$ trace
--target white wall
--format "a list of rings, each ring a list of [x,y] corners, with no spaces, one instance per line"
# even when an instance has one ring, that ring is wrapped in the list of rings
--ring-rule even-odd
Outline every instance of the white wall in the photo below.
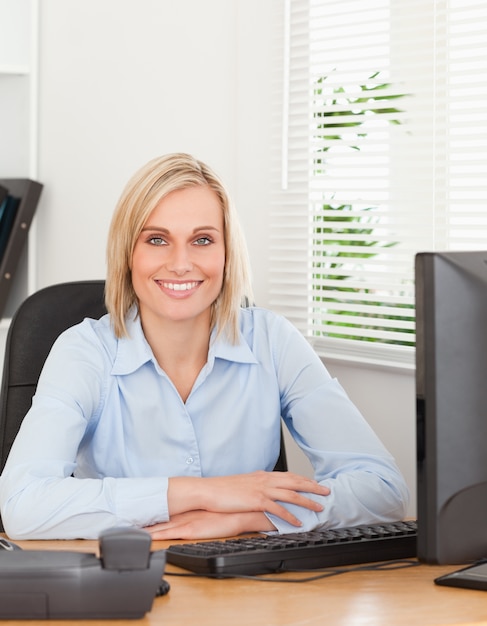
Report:
[[[269,196],[270,163],[269,138],[273,118],[271,104],[271,53],[274,27],[273,0],[52,0],[41,1],[40,113],[39,179],[46,185],[38,212],[38,287],[66,280],[104,277],[105,267],[104,255],[107,230],[113,207],[129,175],[151,157],[171,151],[188,151],[212,165],[223,176],[235,198],[248,240],[254,275],[256,300],[265,307],[268,303]],[[332,363],[328,367],[339,379],[397,459],[413,491],[411,512],[414,516],[414,388],[412,375]],[[291,468],[308,471],[299,454],[290,446]]]
[[[234,186],[236,131],[236,2],[224,0],[177,0],[46,0],[41,3],[40,133],[39,176],[45,185],[39,220],[39,238],[38,281],[40,285],[66,279],[103,276],[106,234],[113,207],[129,175],[150,158],[171,151],[189,151],[209,162]]]

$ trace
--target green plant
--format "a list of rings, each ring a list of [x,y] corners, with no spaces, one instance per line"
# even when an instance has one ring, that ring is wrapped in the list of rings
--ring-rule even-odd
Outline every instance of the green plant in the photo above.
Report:
[[[314,310],[321,318],[324,309],[327,317],[322,321],[323,331],[317,330],[315,334],[342,338],[375,341],[375,338],[343,331],[348,328],[356,329],[383,330],[395,321],[403,322],[410,319],[410,315],[393,315],[379,311],[386,306],[371,288],[347,285],[347,281],[355,275],[363,262],[396,245],[396,241],[384,242],[382,237],[373,238],[374,232],[381,226],[377,208],[372,206],[359,206],[347,203],[335,203],[333,194],[321,205],[321,212],[313,216],[313,301],[316,305]],[[335,147],[343,147],[343,133],[347,131],[347,142],[349,150],[358,151],[368,135],[366,124],[372,119],[382,118],[384,124],[399,125],[402,111],[393,104],[406,94],[391,94],[390,83],[377,81],[379,73],[373,73],[365,83],[358,86],[358,96],[350,97],[343,87],[328,88],[326,83],[328,76],[317,79],[314,90],[315,105],[314,109],[315,135],[318,145],[313,161],[315,176],[326,175],[327,158]],[[355,322],[336,321],[338,316],[356,317]],[[391,344],[410,345],[412,341],[389,340]],[[364,304],[369,311],[374,308],[374,313],[364,312]],[[326,285],[319,282],[326,277],[327,283],[334,282]],[[380,326],[380,320],[387,320],[386,324]],[[413,306],[403,305],[409,310]]]

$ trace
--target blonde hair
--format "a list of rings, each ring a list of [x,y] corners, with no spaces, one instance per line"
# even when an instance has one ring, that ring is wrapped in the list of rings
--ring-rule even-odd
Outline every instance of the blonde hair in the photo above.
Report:
[[[188,154],[174,153],[153,159],[135,173],[128,182],[114,211],[109,231],[107,249],[107,270],[105,300],[115,334],[119,338],[127,335],[126,316],[131,307],[138,304],[131,277],[132,256],[135,244],[150,214],[162,199],[173,191],[206,184],[217,194],[221,204],[224,225],[225,261],[223,284],[219,295],[212,305],[211,327],[217,327],[219,333],[224,332],[232,343],[236,343],[239,335],[238,322],[239,309],[244,302],[252,299],[249,264],[247,250],[236,213],[228,193],[220,179],[207,165]]]

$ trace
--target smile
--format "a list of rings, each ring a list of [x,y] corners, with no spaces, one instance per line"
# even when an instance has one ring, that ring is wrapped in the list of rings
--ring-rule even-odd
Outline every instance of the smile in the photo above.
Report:
[[[163,288],[175,291],[188,291],[196,288],[200,284],[199,281],[194,281],[190,282],[181,283],[165,282],[160,282]]]

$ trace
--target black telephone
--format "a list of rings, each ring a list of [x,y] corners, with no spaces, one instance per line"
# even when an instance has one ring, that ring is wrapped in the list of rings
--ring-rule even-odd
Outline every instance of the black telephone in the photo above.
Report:
[[[165,550],[151,552],[151,536],[147,531],[131,528],[113,528],[101,534],[99,540],[99,557],[94,554],[72,551],[0,549],[0,619],[138,619],[151,610],[154,598],[167,592],[168,587],[162,579],[165,566]]]

